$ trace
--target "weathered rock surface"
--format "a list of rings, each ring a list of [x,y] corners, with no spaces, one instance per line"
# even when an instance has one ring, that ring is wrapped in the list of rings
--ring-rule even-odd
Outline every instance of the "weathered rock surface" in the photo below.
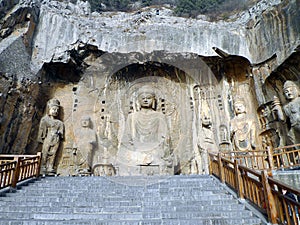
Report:
[[[161,7],[160,13],[156,16],[156,8],[146,8],[138,12],[125,13],[119,12],[92,13],[88,4],[82,2],[75,5],[69,2],[51,1],[16,1],[2,0],[0,10],[0,92],[0,153],[34,153],[42,149],[36,140],[39,122],[45,112],[46,101],[53,97],[58,98],[63,108],[60,118],[64,123],[66,131],[58,159],[58,166],[64,174],[73,174],[68,169],[75,168],[77,164],[72,153],[77,144],[75,134],[80,127],[80,119],[83,115],[91,117],[91,128],[97,135],[96,147],[94,147],[93,164],[110,165],[117,153],[127,115],[137,109],[135,102],[137,90],[143,85],[150,85],[157,90],[158,99],[157,109],[166,114],[168,125],[171,130],[171,139],[174,158],[175,173],[199,173],[201,159],[195,161],[199,145],[199,138],[202,134],[201,123],[202,115],[211,115],[210,132],[214,134],[215,144],[226,149],[230,148],[229,124],[234,115],[233,106],[234,98],[239,95],[245,99],[247,111],[256,121],[257,132],[256,136],[257,148],[262,146],[261,136],[266,135],[273,140],[275,147],[278,139],[284,144],[284,130],[288,129],[289,124],[281,124],[273,118],[271,112],[273,97],[277,96],[282,104],[287,103],[281,90],[285,80],[290,79],[296,81],[300,79],[299,55],[300,37],[300,13],[298,0],[261,1],[251,9],[233,16],[227,21],[210,22],[203,20],[174,17],[170,9]],[[277,127],[282,127],[282,132],[276,134]]]
[[[220,21],[216,22],[210,22],[192,19],[173,17],[169,9],[160,9],[161,14],[157,16],[154,9],[149,8],[141,12],[125,13],[106,12],[101,14],[95,13],[85,14],[76,12],[76,8],[62,3],[43,4],[40,8],[40,16],[38,21],[37,32],[33,42],[33,65],[39,70],[45,61],[55,60],[62,61],[67,57],[66,51],[74,48],[79,41],[93,45],[106,52],[149,52],[160,50],[177,53],[182,52],[189,52],[204,56],[212,56],[216,54],[211,47],[217,47],[232,55],[237,55],[245,57],[252,63],[259,63],[277,53],[279,63],[283,62],[286,57],[291,54],[299,43],[299,29],[298,25],[299,12],[295,11],[298,2],[293,1],[288,4],[275,1],[269,3],[263,2],[246,12],[240,14],[238,18],[231,22]]]

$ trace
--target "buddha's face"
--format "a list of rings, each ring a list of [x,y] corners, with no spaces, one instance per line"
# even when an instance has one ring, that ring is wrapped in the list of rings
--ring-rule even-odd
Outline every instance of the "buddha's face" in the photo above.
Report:
[[[49,115],[54,117],[58,116],[59,108],[58,106],[51,106],[49,109]]]
[[[206,116],[203,116],[202,120],[202,124],[205,126],[207,126],[211,125],[211,119],[209,115],[204,115]]]
[[[291,100],[296,98],[297,96],[298,98],[298,92],[297,88],[293,86],[288,86],[290,87],[286,87],[284,90],[284,92],[286,99]]]
[[[246,112],[246,110],[245,106],[242,102],[238,102],[234,104],[234,109],[236,114],[241,114]]]
[[[85,118],[81,120],[81,123],[82,127],[89,127],[90,120],[88,119],[90,118]]]
[[[154,102],[154,98],[153,94],[149,93],[143,93],[138,96],[138,100],[142,108],[152,108],[153,102]]]

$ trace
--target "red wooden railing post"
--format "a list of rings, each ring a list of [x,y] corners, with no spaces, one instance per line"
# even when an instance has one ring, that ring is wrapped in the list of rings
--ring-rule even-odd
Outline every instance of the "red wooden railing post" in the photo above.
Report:
[[[235,158],[234,163],[235,177],[236,187],[235,187],[237,191],[237,194],[240,199],[244,199],[243,184],[240,170],[239,169],[238,162]]]
[[[42,153],[40,152],[37,153],[38,159],[38,163],[35,173],[35,177],[38,178],[40,174],[41,168],[42,157]]]
[[[267,211],[269,222],[271,222],[273,224],[277,224],[277,218],[278,214],[277,212],[276,205],[272,191],[270,185],[268,181],[268,175],[266,170],[265,170],[261,172],[262,176],[262,181],[264,192],[264,197],[267,209]]]
[[[208,157],[208,164],[209,174],[212,175],[212,164],[211,166],[212,162],[211,156],[212,157],[209,152]]]
[[[274,168],[274,161],[273,156],[272,152],[273,154],[273,149],[272,148],[268,146],[267,149],[268,158],[268,162],[270,167],[270,170],[273,170]]]
[[[218,153],[218,160],[219,174],[220,180],[222,183],[226,183],[225,182],[224,168],[223,165],[221,155],[221,153]]]
[[[17,163],[16,162],[16,167],[13,173],[12,181],[12,185],[11,183],[12,188],[16,188],[19,178],[20,172],[20,166],[21,158],[19,157],[15,157],[14,159]]]

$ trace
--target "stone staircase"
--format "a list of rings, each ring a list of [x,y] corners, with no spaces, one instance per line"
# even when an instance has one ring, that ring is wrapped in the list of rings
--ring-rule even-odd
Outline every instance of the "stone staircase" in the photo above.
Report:
[[[110,224],[147,224],[151,225],[160,224],[191,224],[220,225],[263,224],[263,222],[235,198],[212,176],[165,176],[127,177],[46,177],[22,187],[14,193],[4,193],[0,198],[0,224],[44,224]]]

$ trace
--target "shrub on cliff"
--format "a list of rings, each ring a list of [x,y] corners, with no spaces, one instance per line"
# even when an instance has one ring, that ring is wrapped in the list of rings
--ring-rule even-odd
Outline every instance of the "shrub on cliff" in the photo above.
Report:
[[[175,14],[179,16],[190,16],[194,17],[200,14],[204,14],[212,11],[218,9],[219,5],[225,1],[226,0],[178,0],[177,4],[176,5]]]
[[[91,6],[91,10],[100,12],[101,11],[111,11],[109,10],[115,11],[113,10],[127,11],[131,2],[130,0],[100,0],[102,1],[96,0],[88,0]]]
[[[244,10],[249,7],[255,3],[260,0],[88,0],[91,6],[91,10],[99,12],[104,11],[127,11],[139,9],[143,7],[154,5],[161,5],[168,4],[174,7],[174,14],[178,16],[191,17],[195,17],[200,14],[205,14],[211,17],[216,18],[221,16],[225,14],[229,15],[234,12]]]

